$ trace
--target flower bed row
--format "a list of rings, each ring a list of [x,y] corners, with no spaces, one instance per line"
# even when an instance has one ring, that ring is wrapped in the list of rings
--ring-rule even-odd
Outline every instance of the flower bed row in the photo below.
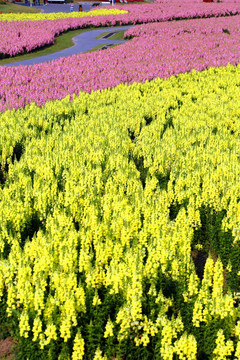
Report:
[[[69,18],[65,19],[24,22],[0,22],[0,57],[12,56],[31,51],[40,47],[54,43],[54,37],[65,31],[72,29],[83,28],[91,26],[99,27],[100,26],[109,26],[144,23],[151,22],[161,22],[176,19],[214,17],[226,15],[235,15],[240,13],[240,4],[230,3],[227,4],[223,3],[208,4],[202,3],[184,3],[184,5],[178,3],[164,4],[147,4],[118,6],[119,11],[125,10],[124,14],[99,16],[79,18]]]
[[[128,31],[128,36],[138,36],[126,43],[117,47],[103,51],[77,55],[31,66],[5,67],[0,67],[0,111],[13,108],[20,108],[32,102],[42,105],[49,100],[60,99],[69,94],[77,94],[81,91],[90,92],[94,90],[113,87],[121,83],[141,82],[159,77],[165,78],[174,74],[183,73],[192,69],[201,70],[215,66],[225,66],[229,63],[237,65],[240,61],[240,34],[239,30],[240,16],[233,17],[191,20],[180,22],[170,22],[145,25],[141,25]]]
[[[78,360],[147,359],[240,359],[240,318],[239,314],[240,258],[239,233],[240,211],[239,113],[240,86],[240,65],[181,75],[165,80],[159,79],[143,84],[123,85],[101,92],[83,93],[70,102],[68,97],[58,102],[51,102],[40,108],[33,104],[22,110],[0,113],[1,134],[0,151],[1,175],[0,202],[0,271],[1,327],[11,328],[21,359]],[[200,269],[197,264],[205,256]]]
[[[170,22],[156,23],[151,23],[142,25],[138,25],[127,30],[124,35],[125,38],[139,37],[143,38],[154,37],[161,38],[163,41],[165,37],[170,37],[174,39],[180,36],[185,37],[188,33],[197,38],[199,35],[203,35],[207,36],[212,34],[216,34],[216,42],[218,41],[219,35],[225,33],[229,35],[237,36],[240,31],[240,16],[230,18],[226,17],[225,18],[205,19],[190,20],[182,22],[174,21]],[[228,37],[228,39],[231,43],[232,36]]]
[[[88,17],[106,15],[115,15],[120,14],[127,13],[127,11],[109,7],[107,8],[102,8],[104,7],[87,12],[77,12],[65,13],[61,12],[53,13],[21,13],[1,14],[0,17],[0,21],[31,21],[52,20],[70,18],[77,18]]]

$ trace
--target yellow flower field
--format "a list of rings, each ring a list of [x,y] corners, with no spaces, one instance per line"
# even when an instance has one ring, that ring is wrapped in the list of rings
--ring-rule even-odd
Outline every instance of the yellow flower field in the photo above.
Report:
[[[36,355],[51,359],[122,359],[124,354],[130,359],[195,359],[199,357],[213,359],[240,358],[239,339],[240,335],[239,302],[238,297],[240,262],[239,230],[240,214],[240,160],[239,124],[240,108],[240,66],[229,66],[198,72],[194,71],[164,80],[160,79],[142,84],[120,85],[115,88],[74,96],[72,103],[68,98],[46,104],[41,108],[32,104],[21,110],[6,111],[0,115],[1,130],[0,249],[0,291],[10,321],[19,323],[19,346],[31,346]]]
[[[4,14],[0,14],[0,21],[31,21],[52,20],[70,18],[92,17],[96,16],[107,15],[113,15],[124,14],[128,13],[128,11],[116,9],[110,9],[112,8],[108,9],[99,9],[87,12],[77,12],[65,13],[61,12],[53,13],[18,13]]]

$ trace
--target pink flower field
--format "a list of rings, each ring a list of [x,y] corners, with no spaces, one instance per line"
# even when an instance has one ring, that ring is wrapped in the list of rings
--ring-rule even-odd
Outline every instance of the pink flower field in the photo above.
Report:
[[[129,14],[111,15],[90,17],[78,18],[71,18],[55,20],[31,21],[0,21],[0,57],[11,56],[32,51],[45,45],[54,44],[54,38],[63,32],[72,29],[83,28],[91,26],[97,27],[102,26],[109,26],[146,23],[151,22],[162,22],[176,19],[216,17],[231,15],[235,15],[240,13],[240,2],[205,3],[196,0],[193,2],[179,2],[168,2],[158,1],[153,4],[148,4],[117,6],[118,9],[127,10]]]
[[[99,89],[111,88],[121,83],[144,82],[158,77],[165,78],[180,73],[189,72],[193,69],[201,70],[216,66],[225,66],[229,63],[237,65],[240,61],[240,16],[167,22],[139,25],[128,30],[124,35],[135,38],[126,43],[108,50],[76,55],[46,63],[29,66],[9,67],[0,67],[0,112],[7,109],[20,108],[32,102],[36,103],[41,106],[49,100],[60,99],[69,94],[77,94],[81,91],[88,92]]]

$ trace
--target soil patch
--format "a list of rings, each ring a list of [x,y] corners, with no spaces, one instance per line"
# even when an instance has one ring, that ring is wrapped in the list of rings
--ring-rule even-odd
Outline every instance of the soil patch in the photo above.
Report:
[[[13,341],[14,340],[10,337],[7,338],[3,340],[0,340],[0,360],[2,359],[6,360],[10,360],[14,359],[14,356],[12,352]]]

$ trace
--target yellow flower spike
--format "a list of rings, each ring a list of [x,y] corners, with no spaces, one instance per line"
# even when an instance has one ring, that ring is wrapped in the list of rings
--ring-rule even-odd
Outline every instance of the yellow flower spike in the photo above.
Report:
[[[194,336],[193,335],[189,335],[189,337],[185,332],[174,344],[174,349],[175,353],[179,356],[179,359],[183,359],[194,360],[197,358],[197,342]]]
[[[150,341],[149,336],[145,333],[144,333],[141,338],[141,342],[144,347],[147,346]]]
[[[83,339],[80,331],[78,331],[75,337],[74,341],[72,357],[72,360],[82,360],[84,355],[84,339]]]
[[[68,342],[67,341],[70,337],[71,336],[70,332],[71,328],[71,321],[69,317],[65,317],[62,321],[60,327],[60,335],[62,339],[63,337],[64,342]]]
[[[39,336],[39,341],[40,349],[43,350],[45,346],[46,341],[45,336],[42,332]]]
[[[227,358],[227,356],[231,356],[231,355],[234,350],[233,341],[229,340],[228,339],[225,343],[225,337],[222,329],[220,329],[217,334],[216,345],[217,345],[215,349],[213,351],[214,356],[215,354],[214,360],[218,360],[222,359],[223,360]]]
[[[26,310],[22,312],[20,316],[19,326],[20,332],[20,336],[22,336],[26,338],[28,337],[28,333],[30,329],[29,321],[29,317],[27,312]]]
[[[101,305],[101,299],[100,299],[97,291],[96,290],[94,297],[93,298],[92,305],[94,306]]]
[[[109,318],[106,325],[104,335],[105,339],[106,338],[110,336],[113,336],[114,335],[113,330],[114,326],[110,318]]]
[[[237,342],[236,350],[234,354],[234,358],[238,360],[240,359],[240,341]]]
[[[35,317],[33,324],[33,330],[32,328],[33,336],[33,341],[36,341],[38,338],[42,331],[42,322],[40,318],[39,317]]]
[[[95,355],[93,359],[94,360],[107,360],[107,357],[104,355],[103,357],[102,352],[99,347],[98,347],[95,353]]]
[[[51,341],[52,340],[57,340],[57,331],[56,327],[53,323],[49,323],[51,324],[48,324],[46,328],[45,333],[46,338],[45,345],[48,345]]]

